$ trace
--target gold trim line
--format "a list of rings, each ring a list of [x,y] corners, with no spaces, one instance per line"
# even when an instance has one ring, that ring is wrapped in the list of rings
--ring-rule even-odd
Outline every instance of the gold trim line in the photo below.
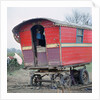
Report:
[[[92,44],[84,44],[86,43],[82,44],[79,44],[75,43],[77,44],[71,43],[63,43],[62,42],[61,47],[92,47]],[[47,43],[46,48],[59,47],[59,44],[48,44]],[[22,50],[28,50],[32,49],[32,46],[25,46],[27,47],[22,47]]]
[[[62,42],[61,47],[92,47],[92,44],[86,44],[84,43],[85,44],[78,43],[80,44],[75,43],[77,44],[72,43],[68,44],[69,43],[63,43]]]
[[[22,47],[22,50],[28,50],[32,49],[32,46],[25,46],[27,47]]]
[[[57,44],[47,44],[46,47],[49,48],[55,47],[59,47],[59,44],[55,43]]]

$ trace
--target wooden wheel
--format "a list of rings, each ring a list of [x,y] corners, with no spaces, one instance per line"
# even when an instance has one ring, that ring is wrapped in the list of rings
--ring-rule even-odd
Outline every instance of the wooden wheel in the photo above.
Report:
[[[64,75],[63,83],[65,88],[70,88],[71,87],[71,83],[72,83],[70,75],[66,75],[65,77]]]
[[[43,79],[42,78],[41,75],[37,74],[36,74],[32,76],[31,77],[30,84],[33,86],[41,86],[42,82],[38,81]]]
[[[58,88],[62,86],[63,84],[62,77],[64,76],[62,74],[58,74],[56,75],[54,81],[55,79],[56,87]]]
[[[82,84],[88,84],[89,80],[89,75],[87,70],[85,69],[81,69],[80,72],[80,77],[79,77],[81,85]]]

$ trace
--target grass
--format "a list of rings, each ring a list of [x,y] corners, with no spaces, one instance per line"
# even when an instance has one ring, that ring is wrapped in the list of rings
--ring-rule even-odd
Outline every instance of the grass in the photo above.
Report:
[[[88,69],[88,72],[92,72],[92,63],[91,63],[87,65],[86,66],[87,71]]]

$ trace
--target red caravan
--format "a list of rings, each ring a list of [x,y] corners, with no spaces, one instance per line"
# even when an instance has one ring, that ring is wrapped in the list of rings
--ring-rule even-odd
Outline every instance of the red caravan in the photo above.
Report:
[[[13,31],[15,40],[21,44],[21,47],[23,55],[25,67],[30,69],[31,68],[47,68],[56,67],[56,68],[60,66],[60,67],[69,66],[76,66],[82,64],[90,63],[92,60],[92,31],[91,27],[87,26],[82,26],[74,24],[67,23],[65,22],[52,19],[48,18],[35,18],[23,22],[20,24],[14,27],[12,31]]]
[[[74,24],[56,20],[48,18],[35,18],[23,22],[13,28],[12,33],[13,31],[15,40],[21,44],[22,54],[23,52],[24,64],[26,69],[33,69],[31,70],[37,69],[33,72],[35,73],[31,73],[30,84],[33,85],[37,85],[35,86],[41,85],[42,82],[51,82],[52,85],[50,86],[54,87],[56,82],[57,87],[60,87],[57,85],[68,87],[72,85],[82,84],[87,84],[89,81],[89,75],[85,65],[91,62],[92,60],[92,31],[91,27],[87,26],[82,26]],[[49,80],[44,80],[43,77],[47,75],[50,76]],[[85,67],[80,69],[75,69],[75,67]],[[71,68],[69,69],[66,68]]]

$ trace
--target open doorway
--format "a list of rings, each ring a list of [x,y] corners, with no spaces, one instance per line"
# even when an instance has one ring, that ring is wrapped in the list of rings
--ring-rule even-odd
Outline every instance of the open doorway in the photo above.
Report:
[[[44,28],[42,25],[36,25],[31,28],[32,38],[32,43],[34,54],[34,65],[37,66],[42,66],[40,65],[44,66],[42,65],[47,65],[47,61],[46,50],[46,42]]]

